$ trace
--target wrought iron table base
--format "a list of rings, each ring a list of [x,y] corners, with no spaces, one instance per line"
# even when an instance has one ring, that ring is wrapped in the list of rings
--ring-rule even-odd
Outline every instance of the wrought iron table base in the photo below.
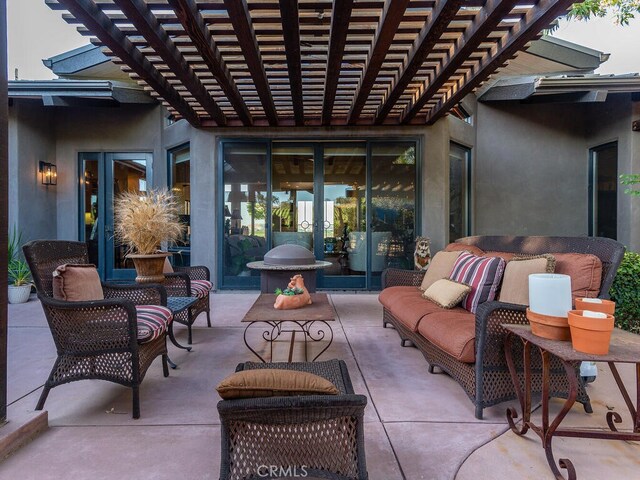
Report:
[[[304,351],[305,361],[308,361],[308,341],[319,342],[328,338],[328,344],[311,360],[314,361],[320,357],[329,347],[333,340],[333,333],[331,325],[327,321],[321,320],[259,320],[249,322],[244,333],[244,342],[248,349],[264,363],[268,363],[250,344],[247,337],[248,330],[255,324],[265,324],[269,326],[262,332],[262,338],[269,343],[270,349],[270,361],[273,361],[273,343],[284,333],[291,333],[288,362],[292,362],[292,357],[296,333],[302,333],[304,337]],[[316,323],[326,326],[328,334],[321,328],[317,329],[314,334],[312,329]],[[283,328],[284,323],[292,323],[291,328]]]
[[[633,431],[619,432],[616,425],[622,423],[622,416],[617,412],[611,411],[606,414],[607,423],[611,431],[579,429],[559,428],[561,423],[575,402],[578,390],[578,379],[574,362],[559,358],[566,372],[570,387],[568,396],[562,408],[550,424],[549,415],[549,388],[551,353],[539,346],[534,344],[540,351],[542,358],[542,426],[535,425],[531,420],[531,342],[521,338],[524,346],[523,358],[524,362],[524,390],[520,383],[516,370],[511,349],[513,333],[508,332],[505,341],[505,355],[523,415],[521,428],[516,425],[518,414],[514,408],[508,408],[506,414],[511,430],[518,435],[525,435],[530,428],[541,438],[547,461],[556,479],[566,480],[560,469],[566,470],[568,480],[576,480],[577,476],[575,468],[571,461],[565,458],[559,459],[557,465],[552,450],[552,440],[554,436],[580,438],[636,441],[640,441],[640,416],[636,405],[640,405],[640,363],[635,363],[636,377],[636,404],[635,407],[613,361],[607,361],[617,385],[625,401],[633,423]]]
[[[173,327],[175,322],[175,317],[186,312],[188,320],[190,320],[191,312],[191,306],[196,303],[197,298],[191,297],[169,297],[167,301],[167,306],[172,312],[174,317],[174,321],[171,322],[168,327],[168,335],[172,344],[178,348],[186,350],[190,352],[193,348],[190,346],[183,346],[177,341],[174,334]],[[176,369],[177,365],[167,356],[167,361],[172,369]]]

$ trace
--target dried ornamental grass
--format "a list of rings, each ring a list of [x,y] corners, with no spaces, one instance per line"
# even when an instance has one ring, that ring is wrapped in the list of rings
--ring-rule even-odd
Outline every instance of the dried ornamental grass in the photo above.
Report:
[[[116,198],[114,209],[115,223],[115,238],[128,247],[130,253],[147,255],[157,252],[162,242],[174,243],[183,236],[184,227],[179,221],[178,215],[179,211],[175,198],[167,189],[149,190],[146,194],[134,192],[124,192]]]

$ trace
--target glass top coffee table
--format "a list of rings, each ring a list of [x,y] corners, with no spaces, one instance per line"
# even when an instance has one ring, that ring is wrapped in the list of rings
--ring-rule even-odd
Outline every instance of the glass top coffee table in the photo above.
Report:
[[[289,347],[288,362],[292,361],[296,334],[301,334],[304,340],[304,353],[305,361],[308,361],[308,343],[326,341],[326,345],[311,361],[318,359],[329,347],[333,340],[333,334],[331,322],[335,321],[335,310],[329,302],[327,294],[319,293],[311,294],[312,304],[298,309],[288,310],[277,310],[273,307],[276,296],[270,293],[260,295],[253,305],[243,318],[241,323],[247,323],[244,334],[244,341],[247,348],[263,362],[268,362],[251,346],[248,336],[251,327],[257,325],[264,328],[261,338],[269,344],[270,352],[270,357],[269,361],[273,361],[273,344],[282,334],[290,333],[291,337]]]

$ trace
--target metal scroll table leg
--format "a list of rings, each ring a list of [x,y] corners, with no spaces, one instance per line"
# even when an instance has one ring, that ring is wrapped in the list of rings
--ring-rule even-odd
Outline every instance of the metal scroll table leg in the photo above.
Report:
[[[549,406],[550,360],[551,354],[544,350],[540,349],[542,358],[542,368],[543,372],[542,385],[542,429],[534,428],[534,429],[542,439],[543,445],[548,463],[556,479],[561,480],[565,480],[555,461],[552,450],[552,439],[556,430],[575,402],[577,396],[578,386],[578,381],[575,368],[571,363],[561,360],[569,382],[569,392],[568,397],[561,410],[556,416],[550,426],[549,423]],[[561,468],[567,470],[567,480],[577,480],[576,472],[574,467],[570,460],[566,459],[559,459],[558,463]]]
[[[318,342],[324,340],[326,335],[324,329],[318,329],[314,335],[311,329],[314,323],[321,323],[325,325],[328,330],[329,335],[327,344],[311,361],[316,361],[330,346],[333,340],[333,331],[331,326],[328,322],[321,320],[307,322],[303,327],[303,331],[305,332],[305,360],[306,358],[306,348],[307,340],[310,340],[314,342]]]
[[[508,332],[505,338],[505,356],[507,364],[520,406],[523,416],[522,427],[518,428],[515,423],[515,419],[517,419],[518,415],[517,411],[512,407],[507,408],[506,416],[510,427],[513,432],[519,435],[524,435],[528,431],[531,412],[531,373],[530,356],[531,346],[529,342],[523,341],[523,356],[525,383],[524,390],[521,385],[518,377],[513,358],[512,345],[513,334]]]
[[[178,348],[183,349],[189,351],[193,350],[191,346],[186,347],[177,342],[174,335],[173,328],[173,322],[171,322],[168,329],[169,337],[172,343]]]

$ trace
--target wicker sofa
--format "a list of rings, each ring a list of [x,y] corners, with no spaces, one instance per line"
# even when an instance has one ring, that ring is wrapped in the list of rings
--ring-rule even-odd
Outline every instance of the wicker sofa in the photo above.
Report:
[[[473,317],[467,327],[466,358],[451,354],[451,349],[440,347],[419,332],[429,328],[441,328],[446,316],[453,314],[432,304],[428,306],[420,302],[432,303],[420,297],[421,292],[418,288],[423,280],[424,272],[390,269],[383,271],[380,300],[383,305],[383,326],[392,325],[400,336],[402,346],[412,345],[420,349],[429,364],[429,373],[435,373],[434,366],[447,373],[459,383],[474,404],[476,418],[482,419],[483,408],[516,398],[504,354],[504,323],[527,324],[525,306],[492,301],[481,304],[475,315],[475,332],[473,332]],[[530,255],[550,253],[568,253],[591,254],[597,256],[602,263],[602,274],[598,297],[608,299],[608,292],[624,253],[624,246],[612,239],[583,237],[548,237],[474,236],[456,240],[456,244],[463,244],[489,252],[505,252]],[[561,364],[555,361],[551,373],[551,396],[567,398],[568,384]],[[395,286],[410,286],[414,289],[404,289],[404,313],[392,313],[391,294],[401,293],[402,289],[386,290]],[[532,351],[534,366],[533,391],[541,392],[541,360],[538,351]],[[577,401],[581,402],[587,412],[592,412],[588,395],[581,384]],[[440,340],[454,342],[455,334],[448,325],[449,330],[440,334]],[[517,371],[522,372],[522,354],[514,350]],[[401,315],[414,315],[410,323]],[[514,345],[514,349],[522,350],[521,345]],[[435,314],[419,316],[426,311]]]

